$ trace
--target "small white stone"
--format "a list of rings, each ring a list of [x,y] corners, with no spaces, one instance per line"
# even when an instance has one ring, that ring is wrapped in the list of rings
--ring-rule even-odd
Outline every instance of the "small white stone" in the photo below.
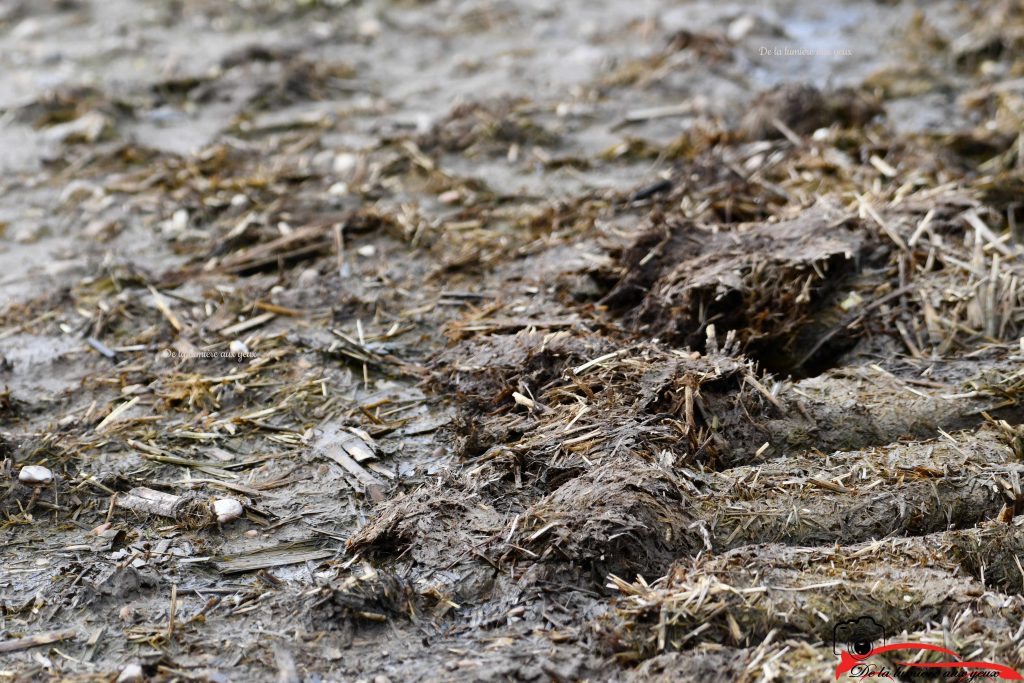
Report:
[[[311,288],[319,282],[321,275],[319,271],[315,268],[307,268],[300,273],[297,279],[297,283],[298,287],[305,289]]]
[[[383,27],[380,21],[374,18],[368,18],[359,22],[358,29],[359,35],[368,38],[373,38],[378,36],[381,32]]]
[[[116,680],[117,683],[135,683],[143,680],[143,672],[141,666],[135,662],[126,666],[122,671]]]
[[[731,22],[727,30],[727,36],[730,41],[737,42],[747,37],[757,26],[757,18],[749,14],[744,14]]]
[[[328,193],[333,196],[344,196],[349,194],[349,187],[347,183],[339,181],[332,184],[328,189]]]
[[[230,498],[217,499],[214,503],[214,511],[217,517],[218,523],[224,524],[240,518],[243,512],[243,507],[237,500]]]
[[[189,218],[189,214],[188,210],[183,208],[177,210],[172,214],[171,218],[165,221],[161,225],[161,229],[164,235],[168,237],[175,237],[181,235],[188,228]]]
[[[44,31],[44,26],[37,18],[27,18],[16,25],[10,32],[11,37],[19,40],[26,39],[31,39],[39,37]]]
[[[376,247],[373,245],[365,245],[361,246],[356,250],[359,255],[365,257],[373,257],[376,253]]]
[[[848,312],[860,306],[863,302],[863,298],[855,291],[851,291],[845,299],[840,303],[840,307],[844,312]]]
[[[341,176],[346,176],[352,172],[356,168],[358,161],[356,155],[349,153],[341,153],[336,155],[333,161],[333,169],[335,173]]]
[[[231,354],[236,355],[244,355],[249,354],[249,349],[243,341],[239,340],[234,340],[230,342],[229,347]]]
[[[434,120],[428,113],[420,113],[415,116],[415,125],[417,133],[424,134],[430,131],[433,126]]]
[[[45,467],[34,465],[29,465],[22,468],[19,474],[19,481],[26,484],[37,484],[50,482],[53,478],[52,471]]]

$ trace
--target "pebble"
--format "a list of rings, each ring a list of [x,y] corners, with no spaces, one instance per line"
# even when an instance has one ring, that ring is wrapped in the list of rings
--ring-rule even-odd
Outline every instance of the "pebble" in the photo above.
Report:
[[[53,478],[53,473],[46,467],[35,465],[29,465],[22,468],[19,474],[19,481],[26,484],[32,484],[49,483]]]
[[[374,38],[380,35],[383,27],[381,22],[374,18],[368,18],[359,22],[358,27],[358,32],[360,36],[368,38]]]
[[[188,227],[189,221],[189,213],[187,209],[182,208],[176,210],[172,215],[169,221],[164,224],[164,233],[170,235],[179,235],[185,231]]]
[[[358,163],[356,155],[349,153],[340,153],[334,158],[333,165],[334,172],[340,176],[346,176],[352,173],[355,169]]]
[[[10,36],[18,40],[29,39],[33,39],[38,37],[44,33],[44,25],[37,18],[28,18],[17,24],[10,32]]]
[[[747,37],[757,26],[757,18],[749,14],[744,14],[733,21],[727,28],[727,36],[730,41],[737,42]]]
[[[143,672],[141,666],[135,662],[126,666],[121,672],[116,681],[118,683],[134,683],[143,680]]]
[[[461,200],[461,193],[457,190],[450,190],[440,194],[437,200],[443,204],[455,204]]]
[[[316,285],[321,278],[320,272],[315,268],[307,268],[300,273],[297,279],[297,284],[299,288],[306,289],[310,288]]]
[[[217,499],[214,503],[214,511],[217,517],[218,523],[223,524],[233,521],[241,517],[243,510],[241,503],[234,499],[230,498]]]
[[[232,355],[245,355],[249,354],[249,349],[243,341],[235,339],[231,341],[229,345],[229,350]]]
[[[90,221],[83,229],[83,234],[87,237],[101,241],[107,241],[121,231],[122,226],[120,221],[101,218],[97,218]]]

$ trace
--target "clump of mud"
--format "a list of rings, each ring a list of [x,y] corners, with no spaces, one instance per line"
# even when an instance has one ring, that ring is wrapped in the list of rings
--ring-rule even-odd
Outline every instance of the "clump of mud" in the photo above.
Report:
[[[558,143],[559,135],[532,120],[527,102],[503,99],[489,103],[469,102],[455,106],[447,116],[435,124],[430,131],[421,136],[418,142],[420,147],[429,151],[478,155],[507,154],[510,145],[527,145],[534,144],[549,147]]]
[[[737,333],[744,349],[771,370],[793,371],[800,361],[813,364],[815,358],[800,358],[815,330],[820,336],[823,307],[834,302],[830,298],[856,274],[869,243],[863,230],[853,229],[834,213],[824,209],[805,212],[792,220],[739,227],[727,232],[709,234],[692,224],[658,226],[639,237],[619,261],[623,276],[603,300],[610,305],[628,308],[628,315],[635,328],[645,334],[699,350],[704,349],[709,325],[719,334]]]
[[[822,91],[807,83],[785,84],[759,94],[755,99],[740,123],[741,135],[750,140],[781,138],[794,134],[808,135],[819,129],[837,124],[842,127],[864,127],[883,111],[880,101],[869,93],[850,88]]]
[[[589,568],[597,580],[609,572],[627,576],[660,574],[673,557],[694,552],[703,543],[690,532],[694,516],[689,496],[670,471],[635,459],[629,455],[611,459],[560,486],[524,511],[519,522],[511,530],[511,541],[507,544],[518,556],[542,562],[550,558]]]

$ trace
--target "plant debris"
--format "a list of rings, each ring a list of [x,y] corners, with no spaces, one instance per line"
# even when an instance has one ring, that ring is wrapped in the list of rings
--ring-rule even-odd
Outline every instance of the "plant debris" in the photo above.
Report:
[[[864,615],[883,623],[892,643],[911,639],[1022,670],[1024,409],[1023,15],[1017,3],[794,3],[726,9],[702,0],[682,6],[478,4],[214,0],[153,6],[113,2],[10,3],[0,10],[0,51],[10,63],[0,90],[0,354],[1,676],[15,680],[656,680],[817,681],[835,678],[834,627]]]

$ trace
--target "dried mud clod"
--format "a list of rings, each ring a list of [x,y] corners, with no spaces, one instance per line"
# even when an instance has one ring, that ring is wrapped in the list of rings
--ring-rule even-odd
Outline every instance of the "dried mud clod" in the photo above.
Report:
[[[550,383],[561,378],[566,370],[613,350],[613,344],[600,335],[577,332],[571,334],[564,332],[546,333],[525,329],[516,334],[496,334],[473,338],[460,342],[443,352],[434,362],[435,374],[441,384],[456,391],[458,396],[469,405],[490,410],[502,403],[510,403],[513,391],[542,391]]]
[[[506,464],[515,470],[515,476],[550,492],[568,478],[592,468],[590,459],[631,452],[652,459],[667,451],[676,462],[699,462],[715,467],[731,461],[734,452],[753,444],[754,450],[764,442],[761,418],[787,410],[754,376],[746,361],[718,353],[704,355],[694,352],[667,351],[655,344],[638,343],[585,359],[582,355],[572,360],[579,365],[562,362],[553,367],[542,363],[545,373],[531,387],[520,380],[517,393],[506,379],[487,387],[490,393],[506,383],[499,401],[483,404],[467,402],[462,421],[474,448],[463,448],[463,456]],[[494,347],[492,337],[461,345],[466,350],[481,348],[485,354]],[[594,345],[592,354],[614,345]],[[483,371],[484,377],[493,376],[493,370]],[[560,339],[561,334],[541,338]]]
[[[831,295],[856,273],[866,241],[863,232],[847,228],[832,214],[819,210],[806,212],[796,218],[778,223],[765,223],[718,234],[704,235],[692,224],[669,226],[638,238],[637,245],[626,251],[621,266],[623,277],[605,299],[609,304],[628,305],[642,292],[644,297],[626,314],[637,330],[681,345],[703,350],[709,324],[720,334],[735,330],[746,350],[770,369],[794,373],[815,360],[801,357],[812,330],[822,327],[818,319]],[[672,236],[673,231],[689,232],[688,238]]]
[[[427,151],[487,155],[507,153],[509,146],[534,144],[549,147],[558,141],[558,135],[530,119],[528,103],[504,100],[493,103],[469,102],[455,106],[449,114],[418,140],[419,146]]]
[[[598,581],[607,571],[631,576],[637,574],[658,575],[673,557],[692,552],[702,544],[690,531],[693,515],[687,495],[681,485],[670,472],[654,464],[622,456],[612,459],[578,477],[571,479],[525,511],[511,531],[510,551],[522,558],[531,558],[542,562],[549,559],[588,567]]]
[[[403,495],[384,504],[372,521],[363,527],[347,541],[347,547],[351,551],[373,556],[404,556],[424,566],[432,566],[443,558],[454,559],[497,528],[500,517],[496,511],[483,503],[474,485],[463,476],[447,474],[433,484]]]
[[[415,619],[424,609],[426,600],[409,581],[393,574],[371,571],[366,575],[349,577],[336,586],[322,588],[307,597],[312,603],[302,608],[314,628],[332,630],[353,630],[359,625],[371,628],[383,624],[392,619]]]
[[[743,118],[739,128],[746,139],[755,140],[787,137],[793,133],[806,135],[835,124],[845,127],[863,127],[883,111],[878,101],[867,93],[848,88],[843,88],[824,92],[809,84],[785,84],[759,94]]]
[[[354,80],[357,71],[349,64],[321,64],[299,59],[295,59],[284,63],[275,81],[264,85],[252,96],[251,101],[256,110],[266,110],[280,108],[300,102],[324,100],[334,98],[342,94],[360,90],[358,82]]]

